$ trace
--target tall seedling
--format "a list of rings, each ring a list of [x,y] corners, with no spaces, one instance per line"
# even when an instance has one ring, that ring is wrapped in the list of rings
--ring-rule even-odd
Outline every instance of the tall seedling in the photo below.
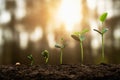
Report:
[[[84,57],[83,52],[84,54],[83,46],[83,42],[85,39],[85,33],[86,33],[90,30],[87,29],[85,29],[80,32],[74,32],[71,36],[72,38],[80,42],[81,55],[81,63],[83,63],[83,55]]]
[[[108,30],[108,28],[105,28],[103,24],[105,21],[107,17],[108,13],[104,13],[100,16],[99,21],[100,19],[102,29],[101,30],[93,29],[93,30],[97,32],[101,35],[102,41],[101,39],[102,43],[102,62],[104,62],[104,35]]]

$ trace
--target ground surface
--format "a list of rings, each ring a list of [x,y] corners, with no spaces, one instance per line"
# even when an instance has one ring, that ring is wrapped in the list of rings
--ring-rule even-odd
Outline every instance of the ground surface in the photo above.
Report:
[[[22,65],[18,66],[14,65],[0,65],[0,80],[120,80],[120,65],[111,64],[107,64],[91,65],[84,65],[76,64],[78,65],[73,64],[75,65],[65,64],[67,65],[40,65],[30,66]]]

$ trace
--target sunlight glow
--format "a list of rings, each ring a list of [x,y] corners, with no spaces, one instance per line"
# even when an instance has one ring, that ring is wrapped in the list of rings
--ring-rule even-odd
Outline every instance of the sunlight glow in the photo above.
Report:
[[[1,12],[0,19],[0,24],[4,24],[8,23],[11,19],[11,15],[9,11],[5,11],[5,10]]]
[[[96,0],[87,0],[87,4],[90,9],[93,10],[96,8]]]
[[[96,21],[95,20],[91,20],[90,22],[91,32],[92,42],[91,40],[91,45],[94,50],[97,50],[100,46],[101,42],[100,44],[101,40],[100,42],[101,39],[99,35],[100,34],[98,34],[94,31],[92,30],[94,29],[98,29],[98,26]]]
[[[97,39],[92,39],[91,44],[92,48],[96,50],[97,49],[99,48],[99,44]]]
[[[54,48],[55,42],[54,34],[53,33],[49,33],[47,37],[49,46],[50,48]]]
[[[41,39],[43,34],[42,29],[40,26],[37,26],[34,31],[30,36],[31,41],[35,42]]]
[[[62,1],[58,10],[57,16],[57,20],[60,20],[58,21],[65,25],[66,30],[69,32],[71,32],[73,29],[75,24],[79,23],[82,17],[81,18],[80,11],[81,11],[80,0],[62,0]]]
[[[115,29],[113,34],[115,39],[114,42],[114,46],[119,49],[120,47],[120,27],[118,26],[119,27]]]
[[[3,37],[2,29],[0,27],[0,46],[2,46],[4,42]]]
[[[20,37],[19,35],[20,41],[20,45],[21,49],[26,49],[27,48],[29,36],[27,32],[20,32]]]
[[[25,6],[26,8],[25,0],[16,0],[16,4],[17,6],[15,10],[15,13],[16,19],[20,20],[21,19],[24,17],[25,17],[26,13]]]
[[[9,29],[5,29],[4,32],[4,39],[7,41],[12,41],[13,40],[13,36],[12,31],[8,28]]]
[[[120,28],[119,27],[115,29],[113,35],[114,33],[114,38],[116,39],[120,39]]]

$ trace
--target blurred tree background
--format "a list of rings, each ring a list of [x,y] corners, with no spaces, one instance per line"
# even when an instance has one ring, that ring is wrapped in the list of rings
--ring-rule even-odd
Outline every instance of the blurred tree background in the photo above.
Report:
[[[76,41],[71,38],[71,34],[75,31],[80,31],[85,28],[91,29],[90,30],[86,37],[87,37],[83,44],[84,48],[84,63],[90,63],[94,64],[100,62],[101,52],[101,40],[100,35],[93,31],[94,27],[96,29],[98,28],[100,24],[99,19],[98,19],[101,14],[105,12],[108,12],[108,16],[105,25],[109,30],[105,35],[105,60],[109,63],[114,63],[119,64],[120,62],[120,0],[0,0],[0,64],[14,64],[17,62],[19,62],[23,64],[28,64],[29,61],[26,56],[30,54],[32,54],[35,60],[35,64],[42,64],[44,63],[44,59],[41,55],[41,51],[45,49],[47,49],[50,53],[49,65],[50,64],[59,64],[59,59],[60,51],[54,47],[55,44],[60,41],[61,38],[64,38],[67,44],[63,54],[63,63],[66,64],[76,63],[80,63],[80,53],[79,42]]]

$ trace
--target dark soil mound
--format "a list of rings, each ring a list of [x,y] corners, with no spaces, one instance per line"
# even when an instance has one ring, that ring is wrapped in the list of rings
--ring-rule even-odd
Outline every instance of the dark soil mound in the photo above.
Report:
[[[38,65],[30,66],[22,65],[18,66],[14,65],[0,65],[0,80],[120,80],[120,65],[112,64],[107,64],[91,65],[85,65],[75,64],[73,65],[68,64],[64,65]]]

